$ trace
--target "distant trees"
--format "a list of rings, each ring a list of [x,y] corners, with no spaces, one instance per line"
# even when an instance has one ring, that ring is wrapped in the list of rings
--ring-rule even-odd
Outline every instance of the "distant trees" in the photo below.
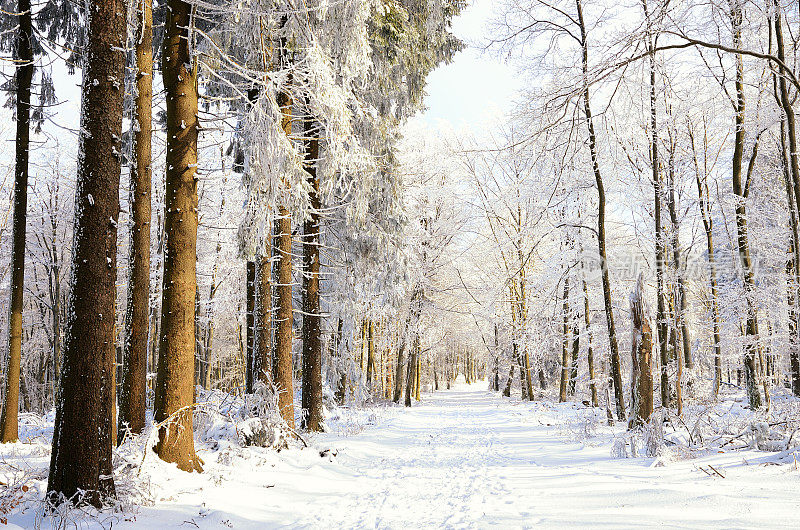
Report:
[[[556,2],[507,2],[492,27],[491,45],[513,60],[534,90],[526,90],[514,114],[515,138],[481,156],[550,162],[548,168],[528,177],[555,205],[541,207],[545,235],[536,249],[545,266],[528,274],[531,312],[548,316],[526,323],[527,334],[539,333],[549,345],[544,356],[544,380],[559,379],[559,398],[568,400],[578,358],[577,380],[599,381],[596,369],[609,361],[617,417],[626,417],[624,371],[635,371],[632,386],[638,385],[637,354],[628,361],[618,356],[619,347],[628,343],[626,335],[617,336],[618,320],[635,328],[634,337],[646,337],[644,320],[616,306],[616,292],[633,290],[641,266],[645,270],[644,283],[637,288],[644,303],[653,288],[657,352],[651,367],[659,373],[657,405],[682,413],[683,400],[704,388],[706,375],[713,395],[732,382],[730,373],[742,375],[752,409],[767,406],[777,357],[784,370],[778,380],[800,372],[797,350],[797,238],[798,200],[792,144],[796,134],[791,92],[799,86],[782,42],[784,27],[797,24],[777,3],[767,6],[765,19],[752,23],[748,5],[734,0],[715,5],[643,1],[609,17],[604,3]],[[576,331],[575,274],[566,272],[579,263],[588,264],[586,287],[597,284],[606,318],[606,330],[589,332],[594,299],[586,297],[586,324]],[[591,234],[598,239],[597,255],[565,258],[564,250],[578,234]],[[583,215],[561,215],[560,197],[581,197]],[[699,249],[690,234],[694,225],[703,227],[705,243]],[[700,86],[687,71],[710,76],[717,84]],[[569,295],[552,271],[568,275]],[[590,384],[587,392],[593,404],[602,395]],[[497,167],[484,167],[483,179],[495,178]],[[721,167],[730,167],[731,180],[720,179]],[[475,159],[479,148],[472,147],[462,158]],[[585,192],[590,185],[598,191],[594,200]],[[774,189],[785,190],[786,199],[775,198]],[[547,260],[558,252],[563,257],[556,263]],[[676,59],[687,68],[678,73]],[[773,285],[783,286],[777,299]]]

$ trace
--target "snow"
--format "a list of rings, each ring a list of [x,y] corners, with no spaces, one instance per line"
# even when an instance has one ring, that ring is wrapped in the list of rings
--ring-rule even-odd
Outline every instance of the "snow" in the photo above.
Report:
[[[327,418],[332,431],[307,438],[311,448],[294,447],[280,451],[256,447],[240,447],[233,432],[214,419],[198,435],[198,453],[205,462],[203,474],[184,473],[149,454],[139,477],[153,497],[152,506],[129,506],[119,513],[81,520],[78,527],[151,528],[398,528],[583,527],[660,526],[685,528],[752,527],[771,528],[796,527],[800,482],[794,454],[743,450],[671,451],[659,457],[615,458],[613,449],[624,433],[624,426],[607,427],[602,411],[574,403],[522,402],[487,392],[482,382],[425,395],[422,403],[410,409],[383,406],[337,410]],[[46,472],[48,457],[47,428],[52,426],[52,415],[39,425],[25,424],[29,442],[0,446],[0,464],[20,467],[30,465]],[[37,521],[35,504],[10,516],[11,527],[31,528]],[[50,528],[56,522],[46,517],[41,528]],[[709,465],[726,478],[711,476]],[[128,482],[118,479],[118,487],[124,489]],[[250,425],[250,419],[236,425]]]

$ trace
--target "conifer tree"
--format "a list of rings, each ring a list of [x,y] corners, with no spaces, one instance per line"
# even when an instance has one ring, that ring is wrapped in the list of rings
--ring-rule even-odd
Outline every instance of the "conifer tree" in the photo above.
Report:
[[[198,97],[196,62],[190,47],[192,37],[191,22],[193,5],[181,0],[169,0],[161,68],[163,75],[167,106],[166,123],[167,138],[165,212],[164,223],[165,245],[161,324],[154,411],[154,420],[161,425],[155,451],[164,461],[176,463],[180,469],[187,471],[202,471],[202,461],[195,455],[192,417],[194,397],[195,316],[198,207],[197,182]]]
[[[127,430],[133,433],[141,433],[145,425],[147,361],[149,321],[150,264],[151,181],[152,167],[151,144],[152,121],[153,31],[152,0],[136,0],[135,82],[136,86],[135,113],[133,122],[134,154],[131,167],[130,184],[131,223],[130,232],[128,295],[123,352],[123,366],[119,406],[120,410],[118,436],[121,440]]]
[[[33,19],[30,0],[19,0],[17,8],[19,23],[15,45],[15,60],[17,64],[14,81],[16,86],[16,118],[15,169],[14,191],[11,296],[9,308],[8,360],[6,370],[6,390],[0,418],[0,442],[4,443],[16,441],[18,437],[18,423],[20,376],[22,340],[22,321],[25,263],[30,132],[31,94],[31,87],[34,70],[33,37]]]
[[[88,36],[82,93],[73,254],[62,369],[58,394],[47,496],[55,504],[66,500],[100,506],[103,497],[115,494],[111,458],[112,446],[113,374],[115,358],[114,337],[117,242],[117,222],[119,213],[120,149],[124,87],[125,6],[123,0],[93,0],[87,4]]]

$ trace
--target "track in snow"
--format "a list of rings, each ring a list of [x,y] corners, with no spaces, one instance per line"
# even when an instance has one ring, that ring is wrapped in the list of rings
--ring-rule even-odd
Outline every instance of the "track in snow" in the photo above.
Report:
[[[601,424],[598,436],[580,437],[581,425],[597,412],[573,404],[523,403],[486,392],[481,384],[426,395],[422,404],[409,409],[390,409],[360,433],[345,437],[324,433],[313,440],[316,448],[335,447],[339,455],[331,461],[318,457],[315,450],[289,451],[263,461],[241,460],[234,475],[215,478],[215,464],[208,461],[203,478],[191,474],[167,503],[141,510],[136,528],[413,528],[618,527],[798,527],[800,508],[800,473],[789,466],[758,466],[771,458],[766,453],[734,452],[656,466],[653,458],[613,459],[610,452],[612,432]],[[724,471],[727,479],[711,479],[697,468],[708,463]]]

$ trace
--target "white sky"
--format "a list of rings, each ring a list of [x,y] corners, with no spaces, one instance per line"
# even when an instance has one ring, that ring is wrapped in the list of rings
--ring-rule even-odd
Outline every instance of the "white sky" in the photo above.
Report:
[[[478,130],[489,122],[496,121],[498,117],[510,109],[510,101],[518,85],[511,67],[503,63],[493,54],[481,50],[487,24],[498,4],[497,0],[472,0],[467,8],[453,23],[454,33],[466,43],[468,48],[457,54],[454,61],[450,64],[441,66],[429,76],[425,100],[426,110],[421,116],[430,126],[457,129],[465,128]]]

